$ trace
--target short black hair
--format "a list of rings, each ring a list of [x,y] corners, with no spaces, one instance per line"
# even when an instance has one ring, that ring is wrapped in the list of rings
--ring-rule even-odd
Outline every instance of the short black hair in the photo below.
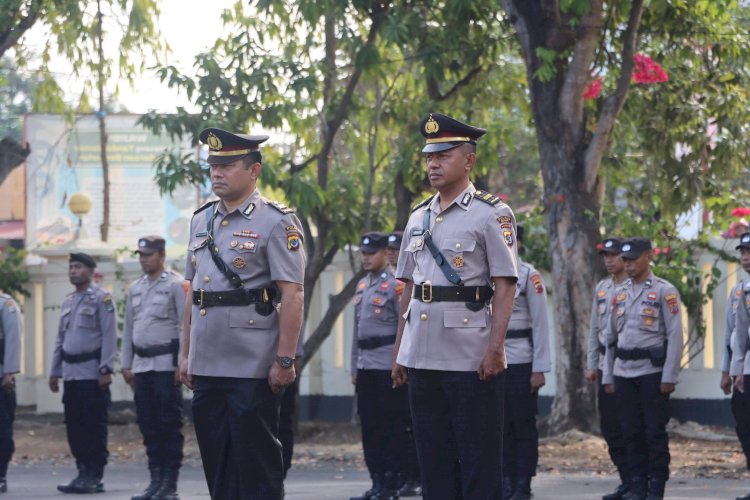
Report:
[[[243,165],[246,169],[255,163],[262,163],[262,154],[258,151],[252,151],[242,158]]]

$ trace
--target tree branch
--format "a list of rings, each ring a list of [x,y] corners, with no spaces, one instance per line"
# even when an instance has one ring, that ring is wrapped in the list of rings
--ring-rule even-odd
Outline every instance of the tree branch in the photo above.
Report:
[[[480,65],[475,67],[463,78],[456,83],[449,91],[444,94],[440,94],[438,83],[433,77],[429,78],[427,82],[427,88],[429,97],[434,101],[437,102],[443,101],[448,99],[461,89],[470,83],[476,75],[478,75],[484,68]]]
[[[632,4],[628,24],[624,35],[621,61],[620,74],[614,94],[607,98],[600,113],[595,133],[585,153],[584,162],[585,173],[584,184],[585,191],[591,191],[596,183],[600,164],[616,119],[622,109],[630,87],[630,81],[634,64],[634,58],[637,42],[639,28],[643,10],[643,0],[634,0]]]
[[[319,154],[315,154],[301,163],[297,164],[290,162],[290,170],[289,172],[291,176],[295,175],[306,168],[310,164],[318,159]]]
[[[20,20],[15,26],[5,30],[3,32],[0,36],[0,57],[4,55],[5,52],[16,45],[18,41],[35,23],[37,21],[40,14],[40,2],[36,0],[30,3],[26,16],[20,19]]]

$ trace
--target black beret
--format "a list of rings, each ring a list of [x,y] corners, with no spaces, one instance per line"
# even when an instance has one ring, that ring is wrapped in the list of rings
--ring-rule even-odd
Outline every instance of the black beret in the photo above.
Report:
[[[423,153],[432,153],[451,149],[466,143],[476,144],[476,140],[487,132],[487,129],[472,126],[461,122],[450,117],[439,113],[431,113],[420,122],[420,132],[426,139],[426,144],[422,150]]]
[[[217,128],[206,128],[200,132],[199,138],[201,142],[209,146],[209,155],[207,160],[209,164],[229,164],[250,154],[255,152],[260,162],[260,154],[258,150],[259,145],[268,139],[269,135],[258,135],[236,134]]]
[[[90,255],[83,253],[70,253],[69,258],[69,263],[75,262],[79,262],[92,269],[97,268],[96,263],[94,259]]]

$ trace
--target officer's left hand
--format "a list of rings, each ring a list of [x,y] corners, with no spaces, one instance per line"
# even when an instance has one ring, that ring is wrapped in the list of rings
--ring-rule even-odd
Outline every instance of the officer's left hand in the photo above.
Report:
[[[533,372],[531,376],[530,382],[531,386],[531,391],[532,393],[536,392],[545,385],[545,378],[544,373],[538,372]]]
[[[268,382],[271,389],[274,394],[278,394],[280,392],[287,386],[293,383],[296,377],[296,371],[294,365],[289,368],[283,368],[277,362],[273,362],[268,377]]]
[[[8,392],[12,391],[15,385],[14,378],[13,374],[4,374],[2,380],[2,389]]]
[[[720,383],[720,388],[725,395],[731,394],[732,380],[728,372],[722,372]]]
[[[502,373],[507,367],[504,349],[498,350],[491,349],[487,351],[479,367],[478,372],[481,381],[487,381]]]
[[[676,387],[674,383],[661,383],[660,390],[662,394],[670,394],[675,391],[675,387]]]
[[[104,389],[109,386],[112,382],[112,375],[108,373],[106,374],[99,374],[98,377],[98,384],[101,389]]]

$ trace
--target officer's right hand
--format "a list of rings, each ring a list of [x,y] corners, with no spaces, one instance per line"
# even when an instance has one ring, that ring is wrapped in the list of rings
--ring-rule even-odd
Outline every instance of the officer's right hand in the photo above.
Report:
[[[408,371],[405,367],[394,362],[391,375],[393,383],[392,387],[397,388],[402,386],[407,383],[408,379]]]
[[[596,384],[598,380],[598,375],[597,370],[587,369],[586,371],[585,369],[584,377],[587,382],[594,384]]]
[[[356,385],[357,381],[357,377],[356,375],[352,375],[351,378],[352,385]]]
[[[491,349],[486,352],[486,353],[477,371],[479,375],[480,380],[487,381],[502,373],[507,367],[504,349],[497,350]]]
[[[125,368],[123,368],[122,371],[123,377],[126,383],[132,388],[134,387],[134,375],[131,369]]]
[[[181,356],[179,364],[179,378],[182,383],[187,387],[192,390],[193,388],[193,383],[191,374],[188,373],[188,361],[186,357]]]
[[[2,389],[6,391],[7,392],[11,392],[13,389],[15,385],[14,377],[13,374],[4,374],[2,378]]]
[[[739,391],[740,393],[744,393],[744,376],[740,375],[740,376],[735,377],[734,385],[735,389]]]
[[[50,390],[54,393],[58,393],[59,389],[58,377],[50,377],[49,380],[49,386]]]
[[[720,387],[724,394],[727,395],[731,393],[732,380],[728,372],[722,372],[720,383]]]
[[[615,388],[614,384],[604,384],[604,389],[607,394],[614,394],[615,392]]]

